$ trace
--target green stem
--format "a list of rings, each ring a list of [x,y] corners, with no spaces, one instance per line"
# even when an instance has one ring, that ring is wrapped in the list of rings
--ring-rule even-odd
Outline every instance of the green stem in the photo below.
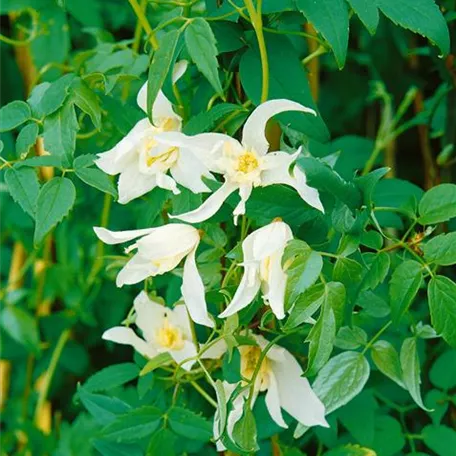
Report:
[[[363,356],[367,351],[377,340],[391,325],[393,321],[389,321],[378,331],[368,343],[363,350],[362,352]]]
[[[140,5],[137,0],[128,0],[134,12],[148,36],[148,39],[153,49],[157,51],[159,44],[155,35],[154,31],[151,26],[145,14],[145,11],[142,10]]]
[[[189,383],[194,387],[196,391],[198,391],[201,395],[203,397],[215,408],[219,407],[218,406],[216,401],[214,401],[214,399],[208,395],[206,391],[195,381],[190,381]]]

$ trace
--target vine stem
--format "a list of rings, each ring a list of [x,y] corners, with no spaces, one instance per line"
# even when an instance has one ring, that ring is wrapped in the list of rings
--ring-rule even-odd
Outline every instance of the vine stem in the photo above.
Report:
[[[39,424],[41,417],[41,412],[45,403],[54,374],[65,345],[69,338],[70,334],[70,329],[65,329],[61,334],[59,338],[51,358],[49,366],[43,378],[43,382],[40,388],[39,393],[38,399],[35,410],[34,420],[36,424]]]
[[[142,10],[140,5],[137,0],[128,0],[134,12],[146,33],[147,33],[149,42],[154,50],[158,50],[159,44],[154,31],[151,26],[145,14],[145,11]]]
[[[378,339],[391,325],[393,321],[389,321],[375,334],[365,347],[362,352],[363,356],[367,351]]]
[[[189,382],[195,389],[197,391],[201,394],[201,396],[205,398],[214,408],[217,408],[217,402],[213,400],[213,398],[209,396],[205,390],[195,381],[194,382],[193,380]]]
[[[262,83],[261,102],[267,102],[269,90],[269,65],[265,41],[264,37],[262,17],[261,11],[262,7],[262,0],[257,0],[257,9],[256,11],[252,0],[244,0],[245,5],[249,14],[257,39],[259,47],[262,69]]]

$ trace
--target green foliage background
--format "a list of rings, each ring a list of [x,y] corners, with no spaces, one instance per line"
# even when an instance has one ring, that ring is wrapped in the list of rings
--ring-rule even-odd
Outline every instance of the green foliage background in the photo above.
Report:
[[[114,181],[93,165],[94,155],[115,145],[142,116],[135,102],[137,91],[148,77],[151,94],[162,88],[182,113],[188,135],[217,130],[236,135],[250,111],[266,95],[261,36],[267,53],[267,99],[288,98],[319,110],[320,116],[312,118],[293,113],[281,115],[270,125],[269,138],[284,149],[302,144],[305,150],[299,161],[311,185],[319,190],[327,213],[323,215],[307,206],[291,189],[279,186],[255,190],[249,202],[242,231],[231,222],[232,199],[206,224],[198,261],[207,289],[212,314],[225,302],[220,289],[231,296],[241,277],[238,267],[228,283],[220,284],[230,264],[240,262],[239,236],[280,216],[291,226],[297,239],[286,250],[293,263],[289,271],[288,304],[296,307],[280,328],[269,313],[260,312],[261,299],[240,315],[240,325],[274,330],[286,336],[280,342],[301,360],[329,412],[330,428],[302,429],[290,420],[288,431],[274,425],[261,398],[254,409],[260,455],[454,455],[456,446],[456,187],[454,183],[456,131],[455,1],[449,0],[270,0],[256,2],[203,0],[3,0],[1,4],[1,201],[2,205],[1,302],[2,454],[69,455],[216,454],[212,438],[213,407],[191,382],[215,400],[215,393],[203,374],[178,376],[178,389],[156,360],[139,376],[147,361],[127,348],[102,342],[101,333],[124,320],[140,287],[115,288],[115,275],[126,259],[120,248],[106,248],[94,237],[93,225],[132,230],[166,223],[166,212],[182,213],[199,205],[202,197],[183,190],[177,197],[159,188],[127,206],[117,205]],[[147,281],[148,290],[157,292],[170,305],[179,298],[180,270]],[[215,378],[236,379],[240,372],[235,354],[209,366]],[[172,85],[169,69],[179,57],[193,63],[175,89]],[[247,437],[239,438],[235,452],[249,454],[256,427],[249,421]],[[221,332],[234,347],[239,343],[239,326],[225,324]],[[310,331],[302,322],[312,313],[318,324]],[[201,327],[197,330],[201,340],[208,336]]]

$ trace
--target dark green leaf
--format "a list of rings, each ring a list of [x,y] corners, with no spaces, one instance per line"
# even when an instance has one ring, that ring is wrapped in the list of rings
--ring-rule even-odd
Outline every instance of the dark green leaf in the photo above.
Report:
[[[454,448],[456,448],[456,431],[453,429],[444,425],[434,426],[436,425],[427,425],[422,431],[423,438],[426,445],[431,449],[439,456],[454,456]]]
[[[456,216],[456,184],[442,184],[428,190],[421,199],[419,206],[419,212],[420,216],[419,221],[422,225],[434,224],[447,221],[451,218]]]
[[[35,123],[31,123],[22,128],[16,140],[16,153],[18,157],[22,157],[27,155],[30,149],[35,143],[38,136],[39,130],[39,126]]]
[[[236,445],[240,447],[244,451],[249,453],[258,451],[257,436],[257,429],[255,419],[253,413],[250,408],[247,401],[244,406],[243,414],[241,418],[235,423],[232,434],[233,439]]]
[[[456,263],[456,232],[445,234],[440,234],[426,243],[422,248],[425,260],[429,263],[433,263],[444,266],[448,266]]]
[[[385,252],[380,252],[374,256],[372,261],[369,266],[369,269],[364,278],[362,287],[364,290],[369,289],[373,290],[380,284],[384,281],[389,271],[390,265],[390,259],[389,255]]]
[[[8,189],[12,197],[22,208],[26,212],[34,219],[36,210],[38,193],[40,189],[40,185],[38,179],[36,171],[29,168],[18,168],[14,167],[12,168],[8,168],[5,173],[5,181],[8,187]]]
[[[349,4],[354,11],[371,34],[374,35],[376,31],[378,25],[379,19],[379,14],[375,2],[368,0],[348,0]]]
[[[175,448],[177,436],[170,431],[170,430],[166,428],[162,428],[155,432],[152,437],[150,441],[146,452],[146,456],[156,456],[160,454],[164,456],[174,456],[177,454]]]
[[[72,89],[71,98],[72,102],[77,106],[85,113],[89,115],[94,126],[99,130],[101,129],[101,111],[100,100],[98,96],[85,82],[78,78],[77,80],[73,81],[71,88]]]
[[[456,386],[456,350],[448,350],[440,355],[436,361],[435,361],[430,370],[429,375],[431,382],[437,387],[442,389],[446,391],[451,389]]]
[[[139,373],[139,367],[133,363],[123,363],[121,364],[111,365],[99,371],[93,375],[85,382],[84,387],[86,391],[91,392],[106,391],[126,383],[138,377]]]
[[[383,340],[378,340],[371,348],[371,357],[377,367],[381,372],[399,385],[400,387],[405,388],[401,366],[398,353],[394,347],[390,342]]]
[[[61,77],[52,83],[45,91],[39,103],[38,110],[41,116],[42,117],[50,115],[62,107],[69,93],[70,86],[75,78],[75,74],[71,73]]]
[[[238,111],[242,111],[246,109],[241,106],[230,103],[222,103],[213,107],[208,111],[202,112],[191,118],[184,128],[184,134],[193,135],[212,130],[215,126],[216,122],[233,112]]]
[[[348,326],[342,326],[338,332],[334,345],[341,349],[346,350],[353,350],[358,348],[367,344],[367,335],[365,331],[361,328],[357,326],[350,327]]]
[[[0,110],[0,132],[8,131],[13,129],[19,126],[31,118],[31,110],[29,106],[25,101],[16,100],[4,106]]]
[[[180,407],[173,407],[168,414],[168,420],[171,428],[175,433],[187,438],[206,442],[210,440],[212,436],[212,426],[210,422],[200,415],[198,415],[191,410]]]

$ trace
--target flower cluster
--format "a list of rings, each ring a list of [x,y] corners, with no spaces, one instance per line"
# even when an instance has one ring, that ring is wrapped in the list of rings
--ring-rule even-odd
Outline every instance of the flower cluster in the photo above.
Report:
[[[184,260],[181,292],[183,305],[179,303],[171,310],[141,292],[134,301],[134,318],[128,320],[127,325],[133,321],[142,334],[142,338],[129,326],[114,327],[104,333],[103,339],[133,346],[137,352],[149,359],[165,352],[183,369],[190,371],[196,360],[221,357],[227,348],[222,338],[216,343],[208,343],[199,348],[192,327],[193,323],[215,328],[217,320],[208,313],[204,285],[194,258],[200,241],[200,231],[190,224],[205,221],[214,215],[231,194],[238,191],[240,199],[233,212],[234,222],[246,212],[246,204],[254,187],[282,184],[291,186],[311,207],[324,211],[317,190],[308,186],[305,173],[295,163],[300,151],[291,154],[282,151],[270,152],[264,128],[270,118],[285,111],[299,111],[316,116],[312,109],[288,100],[273,100],[263,103],[254,110],[244,125],[241,141],[221,133],[205,133],[189,137],[181,132],[182,120],[164,94],[160,91],[153,106],[151,123],[147,117],[140,121],[112,150],[100,154],[96,165],[109,174],[120,174],[118,183],[119,203],[124,204],[158,187],[179,193],[179,185],[196,193],[211,192],[203,178],[212,180],[215,188],[218,174],[224,181],[196,210],[171,216],[187,223],[173,223],[153,228],[115,232],[99,227],[94,228],[96,235],[106,244],[116,244],[134,241],[125,251],[134,253],[117,276],[117,286],[136,284],[148,278],[172,271]],[[287,427],[281,409],[306,426],[326,425],[324,406],[312,390],[298,362],[287,350],[276,345],[269,348],[268,341],[258,334],[248,334],[257,345],[239,346],[242,380],[236,384],[224,382],[225,396],[232,404],[225,429],[229,437],[243,413],[245,401],[252,407],[259,392],[266,392],[265,401],[271,417],[279,426]],[[278,320],[285,317],[286,266],[281,263],[286,244],[294,237],[290,227],[279,218],[247,235],[242,244],[244,274],[236,292],[219,318],[229,317],[252,303],[259,292]],[[214,435],[217,440],[224,431],[217,412],[214,421]],[[174,83],[185,72],[186,62],[180,62],[175,66]],[[138,94],[138,105],[145,111],[147,85]]]

